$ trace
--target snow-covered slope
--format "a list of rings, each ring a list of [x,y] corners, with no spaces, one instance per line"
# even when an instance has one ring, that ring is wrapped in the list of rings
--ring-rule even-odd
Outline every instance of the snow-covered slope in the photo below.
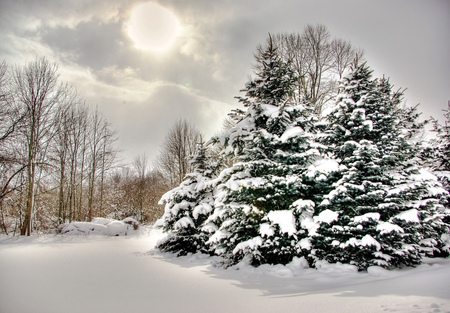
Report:
[[[130,237],[78,236],[52,236],[0,238],[0,313],[63,313],[164,312],[340,312],[450,312],[450,260],[436,259],[427,261],[418,268],[388,271],[378,268],[371,268],[368,273],[358,273],[350,266],[323,264],[319,270],[305,269],[302,260],[298,259],[287,266],[263,266],[255,268],[240,264],[233,269],[216,268],[212,265],[217,259],[194,255],[178,258],[152,250],[160,235],[158,231],[153,230],[148,233]]]

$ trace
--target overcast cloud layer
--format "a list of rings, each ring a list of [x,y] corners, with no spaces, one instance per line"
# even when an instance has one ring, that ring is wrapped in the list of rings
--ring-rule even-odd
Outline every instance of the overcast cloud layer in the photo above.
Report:
[[[156,157],[160,145],[170,127],[180,118],[185,118],[193,123],[208,137],[219,131],[223,120],[228,112],[239,105],[235,99],[252,72],[253,53],[257,45],[264,43],[268,33],[289,32],[302,32],[307,24],[325,24],[332,36],[350,40],[354,46],[364,49],[365,57],[377,77],[386,74],[397,88],[407,88],[405,95],[406,104],[412,106],[418,104],[424,118],[431,116],[440,118],[450,99],[450,1],[424,0],[382,0],[374,1],[352,0],[334,1],[286,0],[282,1],[260,0],[241,1],[181,0],[164,0],[156,1],[176,15],[182,27],[182,32],[171,49],[163,53],[154,53],[136,49],[126,32],[126,24],[132,8],[142,1],[104,0],[93,1],[87,0],[0,0],[0,60],[5,59],[9,65],[22,65],[38,56],[45,56],[50,60],[58,62],[62,79],[72,84],[89,105],[97,106],[118,131],[119,139],[118,144],[125,162],[142,153],[152,158]]]

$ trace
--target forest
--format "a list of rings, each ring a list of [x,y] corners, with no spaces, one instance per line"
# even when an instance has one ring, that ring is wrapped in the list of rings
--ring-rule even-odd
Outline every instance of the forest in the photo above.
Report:
[[[159,171],[149,171],[148,160],[145,155],[139,156],[134,159],[131,166],[124,166],[118,160],[118,152],[115,142],[118,134],[99,110],[85,103],[74,87],[59,81],[58,66],[44,58],[38,58],[24,65],[11,68],[3,61],[0,66],[0,99],[1,103],[0,120],[0,182],[0,210],[2,231],[7,234],[16,234],[29,235],[33,232],[54,232],[59,226],[72,221],[90,221],[94,217],[108,217],[119,219],[132,216],[142,223],[155,221],[161,213],[157,203],[167,184]]]
[[[374,78],[362,50],[354,48],[349,41],[331,37],[326,27],[308,25],[302,33],[280,33],[271,36],[255,50],[254,74],[242,91],[245,96],[237,97],[242,106],[230,113],[218,135],[206,140],[194,124],[180,119],[169,130],[156,160],[149,160],[145,154],[137,156],[130,164],[123,164],[116,142],[118,134],[100,111],[85,102],[74,87],[59,80],[58,65],[41,56],[23,65],[12,66],[2,61],[0,68],[0,195],[1,231],[7,234],[53,233],[71,221],[90,221],[97,216],[115,219],[133,218],[143,224],[158,222],[169,235],[159,245],[160,249],[182,255],[193,252],[222,255],[226,267],[247,259],[252,265],[288,263],[296,256],[305,256],[313,267],[318,260],[356,264],[362,270],[373,264],[387,267],[419,264],[422,256],[448,256],[449,246],[449,111],[444,112],[444,126],[434,119],[422,121],[416,107],[405,107],[402,101],[403,89],[396,90],[386,77]]]

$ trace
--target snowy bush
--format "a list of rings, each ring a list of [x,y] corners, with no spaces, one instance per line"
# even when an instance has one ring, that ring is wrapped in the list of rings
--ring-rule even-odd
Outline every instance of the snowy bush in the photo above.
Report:
[[[90,222],[72,222],[66,225],[61,228],[61,234],[70,235],[95,235],[118,236],[124,236],[132,234],[138,227],[138,222],[131,218],[127,218],[121,221],[114,220],[103,218],[95,218]]]

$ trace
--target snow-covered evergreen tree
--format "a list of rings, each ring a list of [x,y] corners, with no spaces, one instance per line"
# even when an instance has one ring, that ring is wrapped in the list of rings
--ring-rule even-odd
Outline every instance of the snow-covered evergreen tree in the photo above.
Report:
[[[431,139],[428,146],[424,150],[421,156],[426,164],[433,170],[433,172],[446,190],[450,193],[450,119],[450,101],[449,101],[447,110],[444,110],[444,116],[446,119],[442,126],[437,119],[432,119],[434,126],[433,130],[436,135],[435,138]],[[450,247],[450,234],[442,234],[442,240]],[[446,224],[450,224],[450,214],[446,214],[443,219]],[[448,210],[450,210],[450,200],[445,203]]]
[[[197,155],[193,156],[191,162],[195,169],[193,173],[188,174],[183,182],[177,187],[166,193],[160,201],[160,204],[165,204],[165,212],[161,220],[163,230],[167,232],[167,236],[158,243],[158,248],[163,251],[176,253],[179,255],[198,252],[208,253],[209,249],[205,243],[208,238],[210,233],[215,231],[216,229],[210,225],[203,224],[213,211],[214,200],[210,181],[214,173],[214,166],[208,163],[207,148],[201,143]]]
[[[446,119],[443,125],[440,124],[438,120],[432,118],[433,126],[434,126],[433,131],[435,133],[435,137],[430,140],[429,144],[423,152],[422,157],[427,165],[433,169],[446,189],[450,192],[450,101],[449,101],[447,110],[444,110],[444,116]]]
[[[293,95],[292,81],[296,79],[288,65],[282,61],[269,37],[268,45],[257,57],[256,76],[246,84],[244,97],[238,99],[244,104],[244,109],[232,112],[233,124],[226,133],[210,140],[221,149],[218,164],[209,164],[204,146],[194,158],[196,170],[187,176],[182,184],[165,195],[160,201],[166,205],[165,213],[161,221],[168,236],[157,245],[161,250],[175,252],[181,255],[193,252],[204,252],[223,256],[226,267],[244,260],[253,265],[268,264],[286,264],[296,257],[305,256],[313,267],[318,261],[339,262],[353,264],[363,271],[374,264],[388,268],[419,265],[423,256],[447,256],[450,250],[450,212],[448,208],[449,192],[444,188],[436,175],[421,165],[421,142],[417,137],[423,126],[419,121],[416,108],[401,108],[402,91],[393,91],[388,78],[372,79],[372,73],[368,66],[355,62],[349,74],[341,82],[335,110],[329,114],[327,121],[319,123],[309,103],[292,103]]]
[[[450,102],[449,100],[447,110],[444,111],[444,116],[446,120],[444,121],[444,125],[440,125],[435,119],[435,130],[437,134],[437,139],[439,143],[437,146],[439,163],[438,167],[440,171],[445,171],[450,172]]]
[[[233,116],[236,124],[227,134],[218,139],[224,147],[223,155],[232,155],[235,163],[230,167],[223,170],[215,181],[216,189],[215,211],[208,221],[217,225],[218,229],[208,241],[217,254],[223,255],[231,265],[245,258],[254,265],[265,263],[286,263],[299,253],[296,223],[297,207],[293,204],[307,197],[311,197],[311,183],[315,179],[306,176],[308,166],[320,156],[320,146],[315,141],[314,126],[315,118],[309,105],[291,103],[294,74],[279,57],[270,39],[267,47],[257,58],[258,63],[256,77],[246,84],[245,98],[239,98],[246,110],[236,111]]]
[[[402,92],[392,92],[392,87],[387,79],[371,80],[371,70],[364,64],[355,64],[349,75],[342,81],[335,111],[329,115],[330,135],[326,140],[339,162],[339,170],[335,176],[337,180],[331,181],[333,190],[325,196],[314,217],[315,222],[309,230],[311,237],[311,250],[309,257],[311,263],[319,259],[324,259],[330,262],[341,262],[355,264],[360,270],[372,265],[388,267],[419,264],[423,253],[431,256],[436,253],[445,253],[448,249],[441,237],[442,233],[448,232],[448,226],[442,219],[447,213],[442,204],[448,194],[434,176],[414,162],[419,152],[416,145],[410,141],[416,127],[406,128],[414,122],[414,112],[400,107]]]

